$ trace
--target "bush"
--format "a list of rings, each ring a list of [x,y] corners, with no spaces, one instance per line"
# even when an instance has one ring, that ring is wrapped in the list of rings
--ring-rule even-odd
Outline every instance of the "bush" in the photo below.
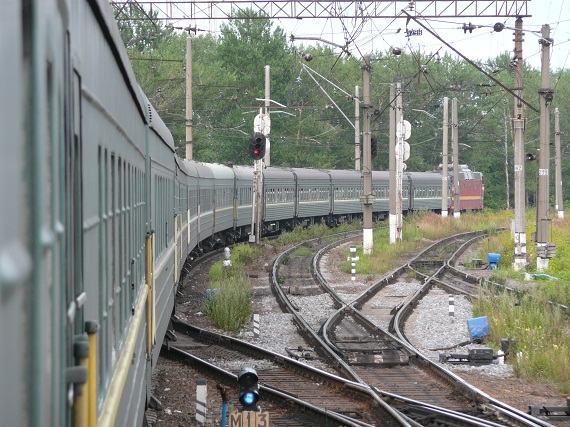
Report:
[[[248,277],[243,274],[238,274],[235,269],[232,275],[224,279],[211,282],[211,288],[217,290],[213,297],[206,301],[204,311],[214,322],[217,327],[229,332],[237,332],[248,322],[252,312],[251,303],[251,283]]]

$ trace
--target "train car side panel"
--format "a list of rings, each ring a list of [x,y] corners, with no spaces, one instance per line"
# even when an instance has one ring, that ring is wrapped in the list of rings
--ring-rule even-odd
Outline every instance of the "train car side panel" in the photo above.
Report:
[[[330,170],[329,172],[332,181],[333,203],[333,210],[335,215],[341,215],[362,212],[362,205],[360,202],[360,197],[363,193],[363,179],[360,172],[354,171]]]
[[[263,170],[264,205],[263,220],[267,224],[277,221],[288,219],[292,219],[295,215],[295,177],[292,171],[285,169],[270,167]]]
[[[0,175],[3,183],[11,183],[0,185],[0,199],[2,203],[2,221],[0,221],[0,324],[12,326],[0,328],[0,342],[10,344],[0,346],[0,358],[9,369],[0,369],[0,381],[2,388],[0,395],[0,412],[3,424],[17,426],[24,425],[25,389],[31,378],[23,373],[27,371],[26,360],[22,355],[29,354],[29,345],[26,341],[26,325],[28,315],[22,310],[26,286],[30,281],[32,264],[31,260],[32,252],[28,245],[30,230],[27,225],[29,208],[25,195],[31,190],[24,180],[26,169],[24,150],[32,141],[24,136],[24,125],[26,119],[24,101],[27,88],[25,82],[20,81],[24,70],[22,61],[24,49],[23,42],[23,27],[22,6],[20,2],[9,2],[4,4],[0,21],[0,40],[10,40],[10,43],[0,43],[0,54],[5,60],[2,66],[2,79],[0,79],[0,98],[12,101],[1,105],[0,111],[4,139],[17,143],[2,145],[0,160]]]
[[[327,218],[331,211],[330,199],[331,185],[331,179],[329,174],[321,170],[300,168],[291,168],[295,175],[297,184],[297,198],[296,215],[299,220],[303,220],[306,225],[312,223],[315,218]]]
[[[235,176],[235,227],[245,227],[244,231],[247,232],[251,228],[252,216],[253,194],[253,168],[249,167],[235,166],[234,164],[233,169]]]

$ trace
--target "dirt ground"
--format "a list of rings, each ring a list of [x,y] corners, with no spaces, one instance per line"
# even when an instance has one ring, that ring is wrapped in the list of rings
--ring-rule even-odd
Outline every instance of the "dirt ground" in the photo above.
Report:
[[[208,410],[206,423],[202,424],[195,421],[196,409],[196,380],[202,378],[191,367],[160,357],[153,379],[154,394],[161,404],[162,410],[147,413],[149,424],[162,427],[221,426],[222,401],[215,381],[207,381]],[[548,406],[562,406],[566,404],[565,397],[558,393],[552,384],[536,382],[528,382],[515,377],[501,378],[470,372],[456,372],[464,379],[486,393],[526,413],[529,405]],[[185,321],[202,328],[216,329],[207,316],[202,314],[205,292],[208,287],[208,272],[211,262],[198,267],[185,279],[178,298],[177,313]],[[269,280],[269,269],[249,273],[257,281]],[[272,264],[274,251],[268,250],[265,256],[267,262],[256,265]],[[570,421],[556,422],[549,421],[552,425],[563,426],[570,426]],[[235,400],[236,387],[232,387],[230,392]],[[345,274],[339,270],[338,275]],[[464,258],[470,255],[465,253]],[[346,275],[349,281],[350,275]]]

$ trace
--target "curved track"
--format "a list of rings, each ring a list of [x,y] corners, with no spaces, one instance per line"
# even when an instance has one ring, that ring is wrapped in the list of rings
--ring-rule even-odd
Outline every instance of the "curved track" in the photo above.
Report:
[[[416,352],[400,330],[404,318],[400,314],[412,309],[423,296],[427,294],[435,283],[435,279],[458,250],[480,233],[465,233],[442,240],[432,245],[411,261],[364,290],[359,296],[346,301],[330,286],[318,272],[318,256],[305,252],[306,257],[313,257],[313,268],[322,286],[326,290],[338,308],[322,325],[322,340],[340,359],[339,364],[345,374],[364,385],[371,387],[401,410],[420,420],[425,418],[427,412],[442,425],[454,425],[457,418],[463,418],[465,423],[486,422],[497,425],[516,425],[535,426],[548,424],[494,400]],[[280,256],[274,266],[274,284],[278,289],[280,265]],[[297,314],[299,324],[308,324],[303,317],[303,311],[296,307],[289,311]],[[401,277],[407,278],[404,290],[399,283]],[[290,306],[287,295],[281,293],[285,305]],[[376,307],[380,307],[375,316],[368,316]],[[421,411],[410,410],[410,405],[414,407],[421,406]],[[306,261],[299,260],[299,265],[306,265]],[[392,296],[387,303],[385,298],[387,294]],[[314,325],[308,329],[313,332],[317,329]]]

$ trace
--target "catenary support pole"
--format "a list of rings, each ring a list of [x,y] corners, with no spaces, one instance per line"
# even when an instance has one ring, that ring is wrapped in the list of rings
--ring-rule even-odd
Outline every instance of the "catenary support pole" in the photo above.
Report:
[[[523,24],[522,18],[517,18],[515,25],[515,42],[514,55],[515,59],[514,76],[514,90],[520,98],[514,98],[514,116],[512,120],[514,143],[514,204],[515,214],[514,237],[515,241],[514,268],[516,270],[524,269],[527,261],[525,203],[525,165],[524,140],[525,120],[523,116],[523,104],[521,100],[523,92],[523,60],[522,51],[523,34],[522,30]]]
[[[448,97],[443,97],[443,121],[442,130],[443,134],[442,143],[443,147],[442,148],[442,201],[441,214],[443,218],[448,216],[448,146],[448,133],[449,128],[448,117]]]
[[[541,38],[539,42],[542,46],[541,83],[541,88],[539,89],[540,117],[540,133],[538,163],[537,213],[536,218],[536,236],[537,270],[543,270],[548,268],[550,255],[547,250],[551,223],[549,216],[549,176],[550,154],[550,106],[553,99],[553,91],[550,86],[550,27],[547,25],[542,25]]]
[[[396,151],[396,226],[396,240],[401,241],[402,239],[402,233],[403,223],[402,219],[403,179],[403,120],[403,99],[401,82],[397,82],[396,87],[396,138],[396,145],[398,148]]]
[[[453,160],[453,179],[454,207],[453,211],[454,215],[454,218],[460,218],[460,209],[461,211],[460,200],[459,168],[458,149],[459,144],[458,137],[458,107],[457,98],[452,98],[452,138]]]
[[[371,140],[371,118],[370,87],[371,72],[372,68],[370,64],[370,55],[364,55],[364,63],[362,67],[363,73],[363,104],[362,106],[364,111],[363,124],[363,184],[364,193],[360,200],[363,205],[363,253],[369,255],[373,253],[372,209],[374,201],[374,196],[372,190],[372,183]]]
[[[354,97],[355,105],[355,123],[354,121],[355,129],[355,171],[361,171],[360,159],[361,155],[360,132],[360,107],[359,90],[359,86],[355,86],[355,99]]]
[[[265,108],[264,113],[266,117],[266,123],[270,123],[270,66],[266,64],[265,69]],[[264,159],[264,166],[269,168],[270,164],[270,155],[271,151],[270,136],[270,129],[263,132],[266,137],[266,149]]]
[[[192,81],[192,50],[191,37],[188,35],[186,42],[186,92],[185,115],[186,135],[185,158],[189,160],[193,159],[193,104]]]
[[[395,84],[390,84],[390,95],[389,136],[389,215],[389,228],[390,244],[396,243],[396,228],[397,224],[396,203],[397,184],[396,181],[396,156],[395,152],[396,140],[396,91]]]
[[[554,112],[555,120],[555,179],[556,201],[556,209],[558,214],[558,218],[563,219],[564,217],[563,193],[562,178],[561,153],[560,129],[559,109],[555,107],[555,114]]]

